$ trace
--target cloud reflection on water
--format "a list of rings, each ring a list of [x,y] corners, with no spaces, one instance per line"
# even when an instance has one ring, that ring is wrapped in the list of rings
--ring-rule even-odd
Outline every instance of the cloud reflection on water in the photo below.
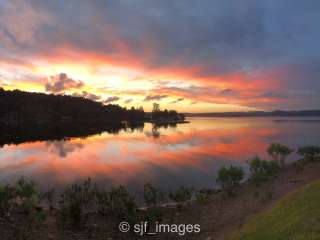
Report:
[[[149,180],[157,185],[167,189],[183,184],[198,187],[208,187],[213,185],[216,173],[219,167],[226,164],[236,164],[245,165],[246,160],[250,157],[259,154],[265,157],[265,149],[270,142],[277,141],[290,145],[294,147],[319,142],[320,138],[320,132],[319,123],[297,122],[277,122],[270,119],[230,119],[217,119],[193,118],[190,124],[179,125],[175,128],[157,128],[159,134],[157,138],[152,135],[153,130],[151,124],[146,124],[143,131],[122,131],[116,135],[104,133],[86,138],[74,138],[58,141],[43,141],[13,145],[6,145],[0,149],[0,175],[2,181],[9,182],[23,175],[36,181],[43,187],[62,187],[66,184],[86,178],[91,177],[101,185],[122,184],[136,189]]]

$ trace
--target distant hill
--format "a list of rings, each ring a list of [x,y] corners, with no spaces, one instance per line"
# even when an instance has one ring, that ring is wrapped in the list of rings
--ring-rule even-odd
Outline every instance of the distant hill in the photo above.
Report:
[[[286,111],[276,110],[278,111],[273,111],[269,112],[263,111],[242,112],[227,112],[207,113],[185,113],[186,118],[187,117],[194,117],[198,116],[203,117],[283,117],[316,117],[320,116],[320,110],[311,110],[291,111]]]

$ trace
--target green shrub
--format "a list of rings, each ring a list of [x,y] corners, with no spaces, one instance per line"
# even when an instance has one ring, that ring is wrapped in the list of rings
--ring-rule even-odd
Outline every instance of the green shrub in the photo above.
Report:
[[[180,186],[179,188],[174,191],[170,191],[169,196],[172,200],[176,202],[177,204],[178,209],[181,209],[183,203],[191,199],[192,197],[193,190],[191,188],[183,187],[185,186]]]
[[[18,211],[22,212],[26,214],[30,214],[34,209],[38,201],[39,201],[38,196],[38,192],[36,188],[36,184],[32,181],[27,180],[23,177],[21,177],[14,186],[16,198],[17,196],[21,202],[18,205]]]
[[[97,191],[96,196],[98,211],[102,214],[111,216],[115,218],[119,221],[124,221],[133,222],[136,218],[138,208],[133,197],[129,194],[125,187],[120,186],[112,189],[110,191],[102,190]]]
[[[302,156],[305,160],[310,161],[320,160],[320,147],[318,146],[314,146],[310,145],[312,146],[307,146],[299,148],[297,152],[298,154],[298,155]]]
[[[113,217],[117,218],[119,221],[123,221],[134,222],[136,218],[137,214],[137,209],[138,209],[134,199],[128,192],[125,187],[121,186],[120,186],[116,188],[112,188],[109,193],[109,211]]]
[[[10,200],[12,200],[15,196],[15,192],[14,188],[8,185],[4,185],[6,186],[0,186],[0,214],[4,214],[9,211],[10,207]]]
[[[196,192],[195,196],[197,201],[203,204],[207,204],[209,202],[211,194],[209,192],[205,191],[200,191]]]
[[[79,225],[81,221],[81,216],[83,208],[82,191],[81,187],[79,185],[75,184],[70,187],[61,194],[61,198],[59,202],[62,216],[63,216],[63,219],[68,219],[69,217],[74,225]]]
[[[143,194],[144,200],[147,206],[148,206],[147,213],[145,221],[152,222],[161,222],[162,220],[163,215],[162,214],[162,210],[160,204],[165,198],[165,194],[159,189],[153,186],[149,183],[144,184]]]
[[[35,206],[38,201],[38,194],[35,183],[31,181],[26,180],[22,176],[13,186],[7,185],[0,187],[0,211],[3,213],[7,212],[10,210],[17,210],[26,214],[30,213],[34,210]]]
[[[111,204],[110,195],[108,191],[102,190],[100,190],[96,192],[96,202],[98,210],[98,212],[104,215],[109,214],[111,210],[110,211]]]
[[[218,174],[217,183],[220,184],[221,187],[229,193],[232,193],[235,188],[239,186],[244,177],[244,172],[242,168],[240,167],[230,166],[229,168],[225,167],[220,168],[218,172]]]
[[[61,213],[63,217],[66,221],[67,219],[71,220],[72,224],[75,226],[80,226],[83,210],[87,208],[89,204],[93,202],[95,195],[95,190],[91,183],[91,178],[85,181],[81,184],[73,184],[68,188],[61,194],[59,204],[61,209]]]
[[[144,186],[143,194],[144,200],[147,206],[149,207],[156,206],[160,204],[160,202],[164,200],[164,193],[159,189],[153,186],[149,183],[146,183]]]
[[[21,198],[30,198],[37,194],[36,186],[34,182],[32,181],[25,180],[24,177],[21,177],[17,182],[15,186],[16,195],[20,197]]]
[[[279,172],[280,166],[279,168],[279,163],[275,160],[270,161],[264,160],[262,160],[257,156],[250,160],[248,162],[250,169],[250,180],[254,182],[257,185],[263,182],[268,180]]]
[[[278,161],[281,166],[283,166],[285,165],[285,161],[286,157],[294,151],[294,150],[289,148],[288,146],[277,143],[273,143],[268,147],[267,151],[269,155],[274,159],[272,160]]]

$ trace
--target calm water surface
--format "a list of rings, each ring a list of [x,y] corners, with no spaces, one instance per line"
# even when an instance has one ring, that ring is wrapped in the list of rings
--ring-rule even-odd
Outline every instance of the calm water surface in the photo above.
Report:
[[[40,187],[45,189],[53,187],[62,188],[66,185],[90,177],[100,185],[107,187],[122,184],[133,190],[139,190],[144,183],[148,181],[166,190],[182,185],[192,186],[196,188],[213,187],[217,171],[222,165],[242,165],[246,168],[246,160],[257,154],[266,157],[265,150],[270,142],[280,142],[293,147],[320,143],[320,120],[313,118],[189,118],[190,124],[180,124],[175,128],[165,128],[153,129],[151,124],[146,124],[143,129],[132,131],[121,131],[117,134],[102,133],[85,138],[74,138],[58,141],[50,141],[28,142],[17,145],[4,145],[0,150],[0,180],[3,184],[15,181],[22,175],[37,182]],[[297,156],[292,155],[291,160]]]

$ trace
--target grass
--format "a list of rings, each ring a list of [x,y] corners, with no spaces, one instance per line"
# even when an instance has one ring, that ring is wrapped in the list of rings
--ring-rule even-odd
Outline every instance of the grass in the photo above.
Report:
[[[252,219],[237,232],[230,236],[229,240],[310,240],[320,240],[320,181],[316,181],[287,195],[280,200],[273,208],[266,212],[259,215]]]

